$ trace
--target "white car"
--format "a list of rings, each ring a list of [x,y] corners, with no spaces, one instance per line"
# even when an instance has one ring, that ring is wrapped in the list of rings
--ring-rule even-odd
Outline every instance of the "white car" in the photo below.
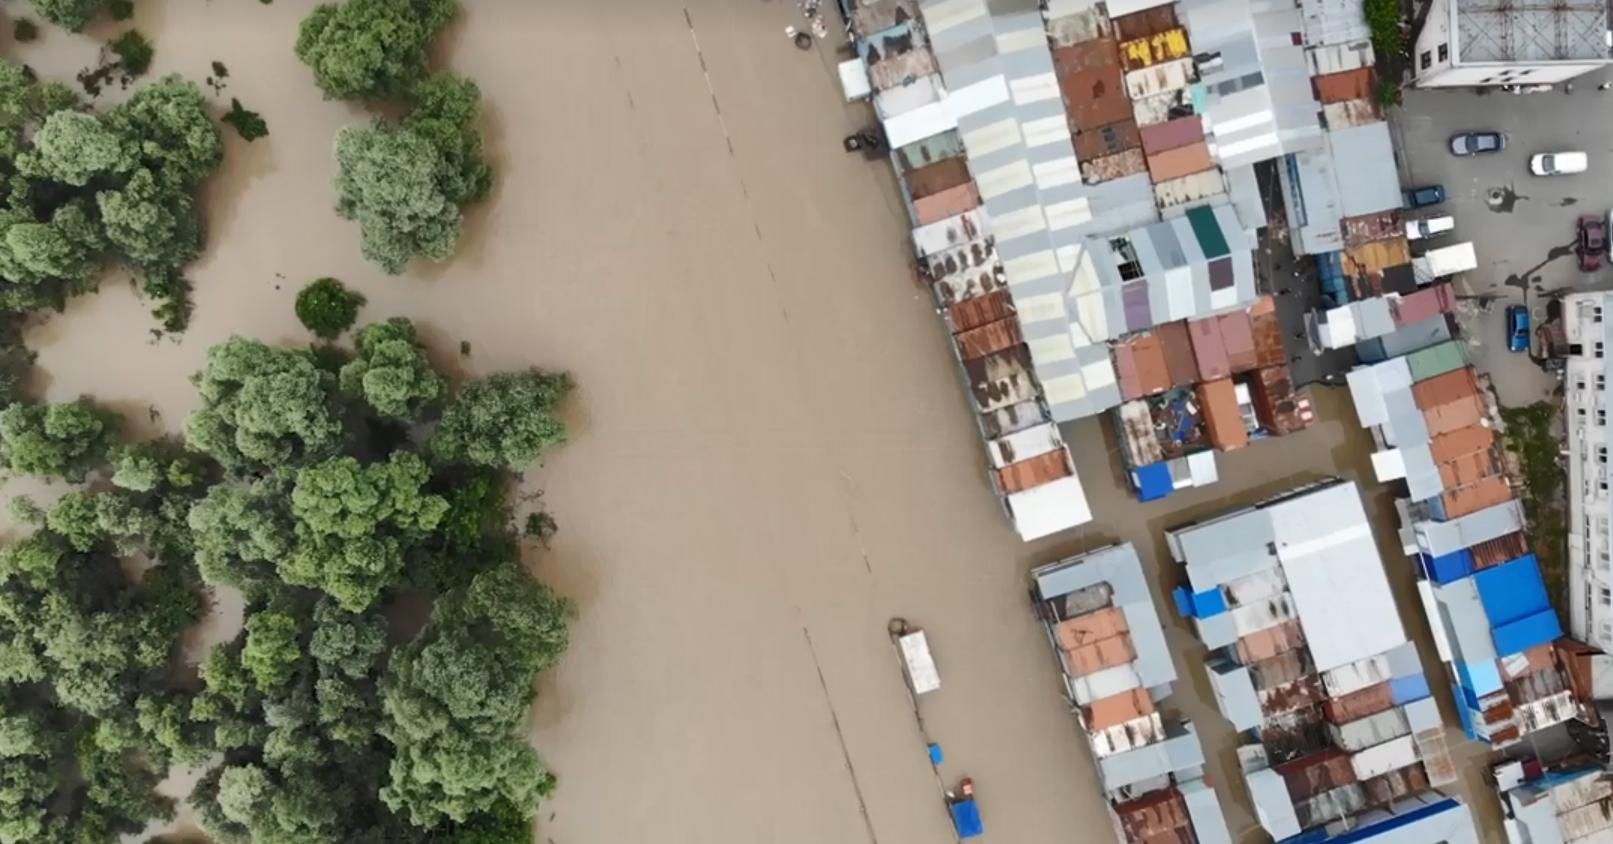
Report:
[[[1406,238],[1412,241],[1427,239],[1451,232],[1454,228],[1454,217],[1447,215],[1415,220],[1407,220],[1405,224]]]
[[[1588,168],[1588,155],[1581,151],[1564,151],[1551,153],[1535,154],[1530,161],[1530,170],[1535,175],[1542,176],[1581,173]]]

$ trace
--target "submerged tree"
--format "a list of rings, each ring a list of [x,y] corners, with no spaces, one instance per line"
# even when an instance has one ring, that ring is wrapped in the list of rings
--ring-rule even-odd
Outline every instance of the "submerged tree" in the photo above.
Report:
[[[373,98],[401,98],[425,72],[429,43],[456,12],[456,0],[347,0],[319,5],[301,24],[295,48],[296,54],[314,73],[316,82],[328,99]]]

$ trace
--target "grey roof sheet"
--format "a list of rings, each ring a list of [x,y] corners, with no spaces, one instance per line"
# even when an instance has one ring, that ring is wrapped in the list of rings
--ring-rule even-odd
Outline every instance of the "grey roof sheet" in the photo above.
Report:
[[[1399,208],[1403,202],[1389,128],[1387,122],[1376,122],[1364,125],[1335,129],[1329,133],[1329,144],[1338,173],[1347,175],[1339,180],[1342,216],[1350,217]]]
[[[1435,556],[1451,553],[1523,529],[1525,524],[1520,502],[1513,499],[1453,520],[1443,522],[1421,521],[1414,523],[1414,530],[1423,553]]]
[[[1448,640],[1453,650],[1453,659],[1460,662],[1477,663],[1491,662],[1498,658],[1491,634],[1492,626],[1481,602],[1475,578],[1468,577],[1432,587]]]
[[[1362,4],[1356,0],[1301,0],[1301,7],[1304,19],[1304,40],[1308,46],[1339,45],[1360,41],[1370,36],[1370,31],[1365,22]]]
[[[1202,780],[1198,779],[1180,784],[1179,789],[1187,805],[1190,819],[1199,844],[1232,844],[1228,826],[1214,790]]]
[[[1170,531],[1179,545],[1191,586],[1195,592],[1203,592],[1235,579],[1278,566],[1278,560],[1271,546],[1274,536],[1270,515],[1261,510],[1251,508],[1210,521],[1198,523]]]
[[[1232,661],[1223,659],[1209,662],[1207,666],[1209,679],[1220,711],[1231,722],[1235,729],[1240,731],[1252,729],[1260,725],[1263,719],[1261,704],[1248,668]]]
[[[1204,760],[1203,752],[1194,726],[1190,723],[1184,723],[1185,732],[1157,743],[1147,745],[1100,759],[1099,768],[1106,790],[1112,791],[1179,771],[1189,771],[1202,767]]]

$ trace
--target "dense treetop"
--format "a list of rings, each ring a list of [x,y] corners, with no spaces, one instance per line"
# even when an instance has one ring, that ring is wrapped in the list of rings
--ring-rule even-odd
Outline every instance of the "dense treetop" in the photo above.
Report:
[[[568,603],[524,572],[514,531],[508,470],[524,468],[564,434],[552,411],[565,390],[565,377],[533,372],[499,374],[451,389],[430,364],[408,320],[392,320],[360,328],[351,355],[286,349],[238,338],[214,346],[195,381],[201,400],[180,441],[120,444],[116,417],[87,400],[57,405],[13,404],[0,413],[0,461],[14,471],[89,481],[44,508],[19,499],[14,510],[34,531],[0,550],[0,844],[109,842],[173,811],[152,789],[171,764],[207,766],[190,800],[210,836],[223,844],[528,842],[535,804],[555,783],[523,735],[535,675],[558,659],[567,644]],[[203,614],[205,585],[241,589],[246,603],[243,630],[207,655],[193,684],[175,669],[180,634]],[[405,592],[435,598],[429,621],[417,633],[389,641],[385,616]],[[523,413],[543,415],[543,425],[520,424]]]

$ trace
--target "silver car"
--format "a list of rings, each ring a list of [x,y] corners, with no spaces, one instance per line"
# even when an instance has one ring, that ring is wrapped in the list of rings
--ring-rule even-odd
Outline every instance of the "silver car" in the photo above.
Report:
[[[1450,149],[1453,155],[1460,156],[1470,156],[1485,153],[1492,153],[1502,151],[1505,146],[1505,138],[1501,133],[1490,131],[1471,131],[1452,136],[1450,140]]]

